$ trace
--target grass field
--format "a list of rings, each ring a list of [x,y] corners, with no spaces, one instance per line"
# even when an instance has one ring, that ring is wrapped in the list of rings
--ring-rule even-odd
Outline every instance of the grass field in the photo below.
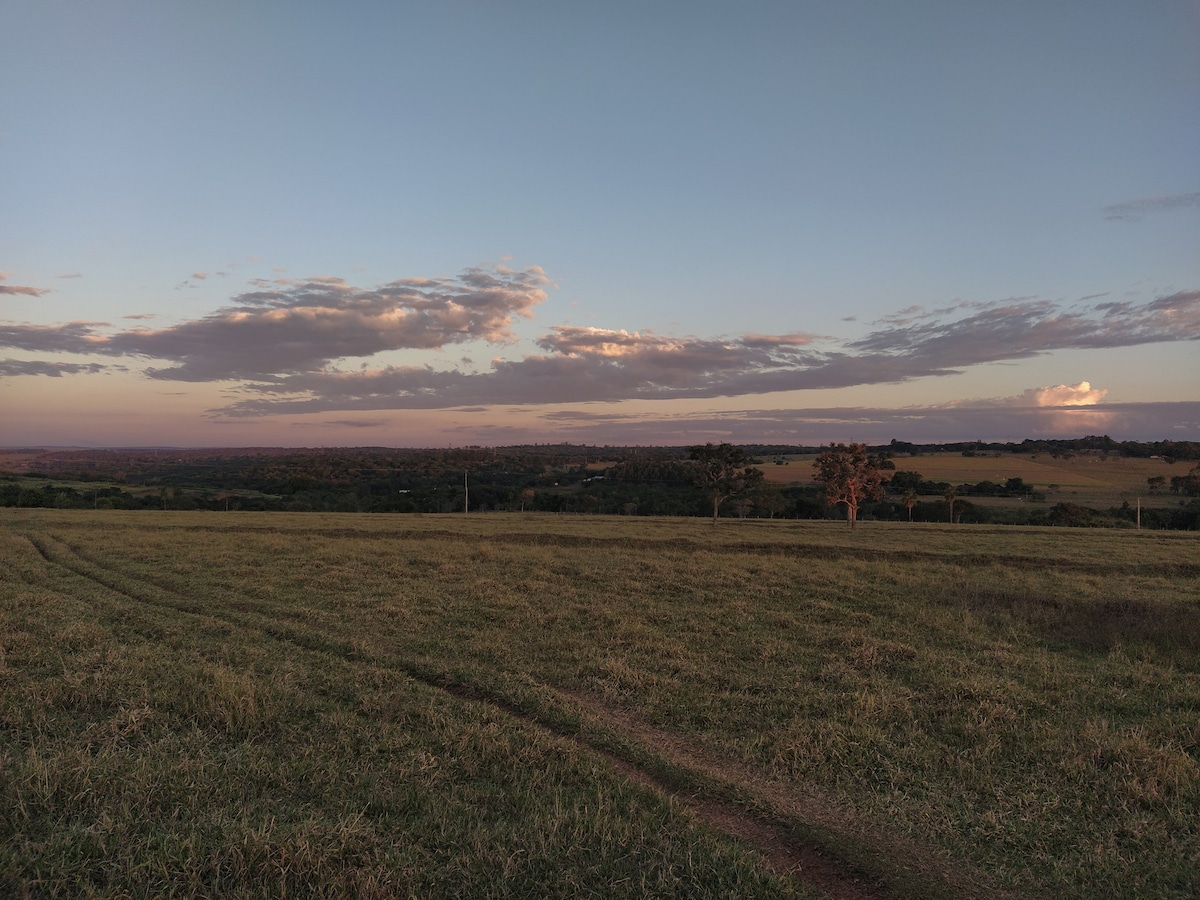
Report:
[[[1139,458],[1106,458],[1087,454],[1055,459],[1047,454],[1027,455],[1017,454],[962,456],[959,452],[895,458],[896,470],[919,472],[927,481],[975,484],[986,480],[1002,484],[1010,478],[1018,478],[1047,494],[1048,502],[1068,502],[1104,509],[1141,499],[1142,506],[1160,506],[1177,504],[1181,498],[1168,492],[1150,494],[1146,480],[1151,476],[1164,476],[1169,484],[1171,476],[1186,474],[1193,464],[1186,462],[1168,463],[1161,459]],[[791,457],[787,466],[769,465],[761,466],[768,481],[775,483],[812,483],[812,457]],[[972,503],[1020,503],[1016,498],[973,498]]]
[[[1200,544],[1196,534],[1042,529],[820,522],[669,520],[519,515],[396,516],[0,510],[0,896],[181,896],[1190,897],[1200,895]]]

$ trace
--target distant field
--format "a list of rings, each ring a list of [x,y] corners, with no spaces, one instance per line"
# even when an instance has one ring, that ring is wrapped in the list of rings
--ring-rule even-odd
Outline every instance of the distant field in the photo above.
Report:
[[[0,472],[19,472],[27,470],[31,462],[42,456],[45,451],[35,450],[31,451],[9,450],[0,449]]]
[[[1047,492],[1049,502],[1071,502],[1105,508],[1141,498],[1143,505],[1162,505],[1178,503],[1179,497],[1167,493],[1149,494],[1147,479],[1152,476],[1163,475],[1169,484],[1171,476],[1186,474],[1192,465],[1186,462],[1168,463],[1160,459],[1124,458],[1105,458],[1087,455],[1055,459],[1047,454],[964,457],[960,454],[947,453],[895,458],[896,470],[919,472],[926,480],[973,484],[986,480],[1003,483],[1010,478],[1020,478],[1037,489]],[[812,483],[812,457],[794,457],[784,466],[768,464],[762,466],[767,480],[776,483]],[[987,500],[972,498],[972,502],[998,502],[1000,498]]]
[[[1200,535],[867,523],[735,521],[508,515],[406,516],[3,510],[0,524],[0,896],[282,896],[1193,897],[1200,893]]]

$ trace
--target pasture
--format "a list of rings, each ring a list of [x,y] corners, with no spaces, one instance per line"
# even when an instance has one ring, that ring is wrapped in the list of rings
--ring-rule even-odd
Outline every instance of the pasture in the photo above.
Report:
[[[665,519],[504,514],[395,516],[0,509],[0,896],[723,897],[1196,897],[1200,883],[1200,535],[1019,528],[801,521]]]
[[[1100,509],[1136,502],[1139,497],[1143,506],[1160,506],[1177,504],[1181,498],[1166,491],[1150,494],[1147,478],[1163,475],[1169,483],[1171,476],[1185,475],[1194,464],[1184,461],[1171,464],[1162,459],[1113,457],[1084,454],[1055,458],[1048,454],[1014,454],[963,456],[959,453],[929,453],[910,457],[901,455],[893,460],[897,470],[918,472],[925,480],[955,484],[991,481],[1001,484],[1016,477],[1046,494],[1048,502],[1069,502]],[[812,484],[812,456],[793,456],[785,466],[766,464],[761,467],[768,481],[781,484],[796,483]],[[1018,498],[971,497],[972,502],[1000,505],[1020,503]]]

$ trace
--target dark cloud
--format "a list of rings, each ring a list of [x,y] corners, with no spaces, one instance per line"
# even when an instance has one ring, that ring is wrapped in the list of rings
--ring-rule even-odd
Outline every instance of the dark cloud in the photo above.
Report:
[[[109,339],[98,332],[96,327],[104,327],[108,323],[77,322],[63,325],[51,326],[0,324],[0,345],[35,352],[65,352],[83,354],[107,353]]]
[[[337,278],[314,278],[303,281],[281,279],[234,298],[235,304],[208,317],[161,330],[144,330],[114,335],[110,342],[113,351],[175,361],[177,366],[147,369],[150,377],[186,381],[214,381],[297,374],[318,370],[337,358],[370,357],[379,352],[402,349],[433,349],[477,339],[500,343],[515,339],[510,329],[515,316],[531,317],[532,308],[545,299],[546,276],[536,268],[522,271],[472,269],[457,278],[398,280],[370,290],[358,289]]]
[[[1200,208],[1200,192],[1192,192],[1131,201],[1107,206],[1103,210],[1106,219],[1117,221],[1139,221],[1147,214],[1171,210]]]
[[[847,345],[851,350],[866,354],[887,354],[896,359],[918,358],[938,368],[954,368],[991,361],[1021,359],[1060,349],[1092,349],[1158,342],[1200,339],[1200,291],[1180,292],[1140,305],[1131,302],[1102,304],[1070,310],[1052,301],[1028,301],[989,307],[962,318],[898,325],[880,330]]]
[[[6,359],[0,361],[0,377],[37,375],[37,376],[60,377],[64,375],[89,374],[94,374],[105,370],[109,367],[99,363],[79,363],[57,362]]]
[[[35,351],[65,351],[170,361],[172,366],[146,368],[146,374],[155,379],[201,382],[285,377],[321,370],[334,360],[349,357],[368,357],[383,351],[402,349],[431,349],[479,339],[499,343],[514,339],[510,329],[515,316],[530,317],[532,308],[544,299],[547,279],[539,268],[516,271],[500,268],[490,270],[470,269],[460,277],[395,281],[370,290],[354,287],[337,278],[314,278],[303,281],[281,280],[259,284],[260,289],[234,297],[234,304],[203,318],[160,329],[142,328],[107,334],[95,323],[74,323],[58,326],[0,326],[0,345]]]
[[[329,420],[321,422],[320,424],[331,427],[344,428],[357,428],[368,429],[381,427],[388,424],[385,420],[379,419],[362,420],[348,419],[341,419],[337,420]]]

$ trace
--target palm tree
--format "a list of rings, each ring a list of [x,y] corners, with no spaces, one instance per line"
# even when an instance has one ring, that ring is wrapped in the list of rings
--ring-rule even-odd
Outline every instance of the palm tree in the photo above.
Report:
[[[954,516],[953,512],[954,506],[954,502],[957,496],[958,490],[957,486],[951,485],[946,491],[944,496],[949,505],[949,519],[952,524],[954,521]]]

